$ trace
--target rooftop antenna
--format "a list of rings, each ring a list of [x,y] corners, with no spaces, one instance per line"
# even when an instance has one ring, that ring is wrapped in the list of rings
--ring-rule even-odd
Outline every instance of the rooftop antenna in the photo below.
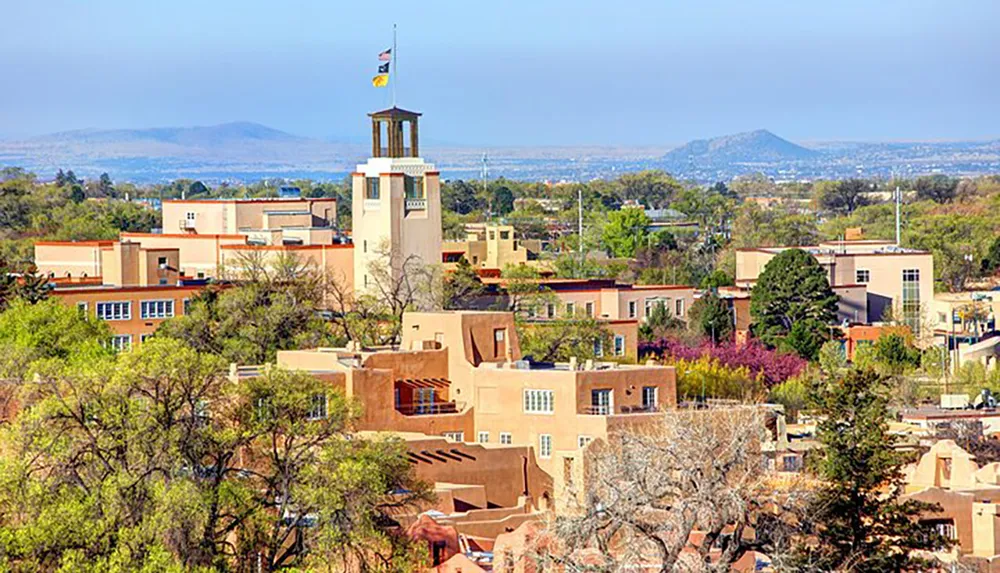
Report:
[[[897,248],[901,247],[901,191],[897,178],[896,182],[895,193],[895,243]],[[896,179],[895,174],[893,174],[893,179]]]
[[[484,151],[482,158],[482,167],[481,171],[483,190],[485,196],[489,197],[488,205],[487,222],[492,216],[492,199],[489,195],[488,190],[488,153]]]

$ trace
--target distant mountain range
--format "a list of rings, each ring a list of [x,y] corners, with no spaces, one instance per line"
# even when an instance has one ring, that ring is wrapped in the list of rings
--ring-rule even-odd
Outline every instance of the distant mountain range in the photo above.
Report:
[[[938,172],[956,174],[1000,173],[1000,140],[980,142],[893,142],[811,142],[808,147],[788,141],[765,129],[693,141],[673,149],[666,146],[630,147],[621,146],[505,147],[441,146],[423,142],[424,155],[438,166],[445,178],[479,178],[483,153],[488,152],[491,175],[527,180],[576,181],[613,177],[628,170],[665,169],[678,177],[707,183],[750,173],[761,172],[776,179],[808,179],[897,174],[912,175]],[[224,180],[249,181],[273,177],[286,178],[341,179],[370,154],[366,139],[334,137],[322,140],[298,136],[253,122],[235,122],[212,126],[135,129],[90,129],[67,131],[15,141],[0,141],[0,166],[22,166],[48,179],[59,169],[72,169],[80,176],[95,177],[106,171],[115,179],[141,182],[164,181],[183,177],[215,182]]]
[[[764,162],[809,160],[819,156],[818,152],[793,143],[778,136],[767,130],[760,130],[692,141],[665,154],[663,160],[669,164],[707,164],[760,163]]]

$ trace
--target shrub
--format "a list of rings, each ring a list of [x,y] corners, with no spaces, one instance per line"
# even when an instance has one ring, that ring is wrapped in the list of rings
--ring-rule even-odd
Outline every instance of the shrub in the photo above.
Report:
[[[770,388],[800,374],[806,367],[807,361],[795,355],[769,349],[759,342],[754,340],[742,345],[727,343],[713,345],[708,340],[696,346],[687,345],[674,339],[664,339],[651,343],[642,344],[639,349],[640,356],[654,356],[669,362],[682,360],[695,361],[706,356],[716,360],[722,365],[731,368],[747,368],[752,379],[759,379],[765,388]]]

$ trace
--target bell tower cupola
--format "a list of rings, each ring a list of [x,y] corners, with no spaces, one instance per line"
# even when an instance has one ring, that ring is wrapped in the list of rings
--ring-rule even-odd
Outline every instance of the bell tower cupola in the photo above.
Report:
[[[418,119],[421,114],[396,107],[369,114],[372,120],[372,158],[387,157],[391,158],[414,157],[419,157],[418,132]],[[409,147],[405,146],[408,139]],[[382,138],[384,130],[386,137]],[[387,147],[383,147],[384,141]]]

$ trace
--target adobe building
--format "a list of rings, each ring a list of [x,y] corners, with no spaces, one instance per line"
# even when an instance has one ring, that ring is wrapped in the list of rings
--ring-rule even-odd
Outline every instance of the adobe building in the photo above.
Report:
[[[466,224],[467,237],[463,241],[444,241],[442,245],[442,260],[446,270],[453,270],[460,259],[465,258],[476,270],[501,272],[507,265],[528,265],[538,269],[547,268],[537,260],[542,248],[541,241],[517,239],[513,225],[486,224]]]
[[[204,235],[253,235],[267,244],[282,244],[282,240],[300,245],[313,231],[325,236],[329,243],[330,233],[336,226],[337,204],[334,198],[311,198],[245,198],[192,200],[188,199],[163,199],[162,204],[163,228],[165,233],[178,233]],[[313,244],[323,239],[318,237],[304,244]]]
[[[917,337],[928,335],[922,327],[933,298],[933,260],[931,252],[898,247],[892,241],[870,240],[820,242],[817,246],[799,247],[814,256],[828,274],[830,285],[840,298],[838,320],[859,323],[879,322],[891,312],[909,326]],[[791,247],[767,247],[769,248],[737,249],[736,254],[736,283],[738,287],[752,288],[766,264],[778,254]]]
[[[363,292],[374,286],[369,271],[373,265],[390,264],[392,277],[397,277],[410,262],[425,265],[440,263],[442,239],[440,191],[440,175],[433,164],[427,163],[419,156],[418,131],[419,113],[393,108],[370,114],[372,122],[372,154],[367,163],[358,165],[352,176],[352,227],[353,231],[355,291]]]
[[[364,409],[359,429],[408,432],[444,436],[463,442],[529,445],[535,453],[540,467],[551,475],[558,452],[574,452],[594,439],[603,438],[615,427],[658,419],[661,411],[676,407],[676,373],[672,367],[622,365],[613,362],[571,361],[567,363],[532,363],[523,361],[512,313],[472,311],[405,313],[400,350],[324,349],[279,352],[279,366],[309,371],[342,387],[347,396],[361,399]]]

